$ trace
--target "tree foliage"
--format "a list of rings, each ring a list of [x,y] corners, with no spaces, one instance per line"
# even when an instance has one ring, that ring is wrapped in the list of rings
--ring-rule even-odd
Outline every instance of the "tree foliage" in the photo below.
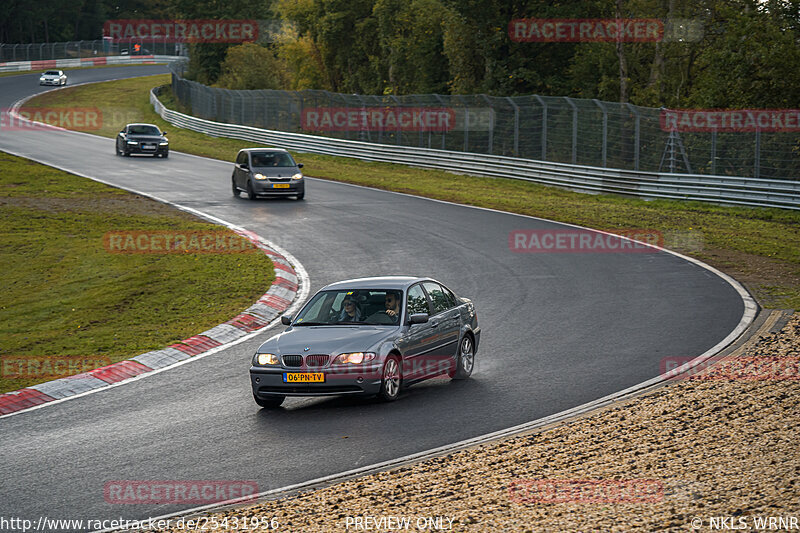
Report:
[[[324,89],[337,92],[369,94],[408,94],[421,93],[517,95],[536,94],[620,100],[653,107],[800,107],[800,0],[465,0],[168,0],[157,0],[143,4],[129,0],[44,0],[35,3],[7,0],[0,14],[0,40],[7,42],[98,38],[105,18],[216,18],[281,19],[284,27],[272,42],[240,45],[192,44],[189,75],[200,82],[230,87],[280,87],[288,89]],[[508,33],[509,22],[516,18],[614,18],[617,14],[625,18],[659,18],[678,28],[688,20],[698,32],[691,39],[671,37],[660,42],[592,43],[541,43],[513,42]]]

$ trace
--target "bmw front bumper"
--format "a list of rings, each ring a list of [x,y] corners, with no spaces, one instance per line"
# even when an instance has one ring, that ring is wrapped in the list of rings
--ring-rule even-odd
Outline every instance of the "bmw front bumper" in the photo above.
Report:
[[[265,399],[275,396],[325,396],[354,394],[359,395],[374,395],[379,393],[381,385],[381,376],[382,364],[353,368],[334,369],[330,368],[321,369],[301,368],[277,368],[257,366],[251,366],[250,371],[251,383],[254,396]],[[284,381],[284,374],[297,372],[308,373],[322,373],[326,376],[323,383],[288,383]]]

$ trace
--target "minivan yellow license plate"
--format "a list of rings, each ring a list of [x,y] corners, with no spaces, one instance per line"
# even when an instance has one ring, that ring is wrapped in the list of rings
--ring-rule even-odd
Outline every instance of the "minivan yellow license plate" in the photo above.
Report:
[[[325,373],[283,373],[283,382],[288,383],[325,383]]]
[[[273,184],[273,188],[290,188],[290,184]]]

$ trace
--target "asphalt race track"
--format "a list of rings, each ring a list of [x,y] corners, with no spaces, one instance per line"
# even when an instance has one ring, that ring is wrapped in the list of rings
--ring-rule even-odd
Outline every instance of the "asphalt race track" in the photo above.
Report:
[[[309,272],[312,292],[329,282],[354,277],[397,274],[430,275],[476,303],[483,334],[472,379],[464,382],[437,380],[408,389],[393,405],[353,399],[288,399],[280,411],[261,410],[253,403],[247,370],[255,348],[282,326],[273,326],[257,337],[216,354],[124,385],[0,420],[0,516],[29,518],[138,519],[179,511],[176,505],[115,505],[104,502],[104,483],[115,480],[253,480],[265,491],[426,450],[533,420],[598,398],[657,376],[662,357],[699,355],[727,336],[741,319],[745,307],[738,293],[717,275],[668,253],[578,253],[516,254],[509,251],[508,236],[512,230],[553,228],[553,223],[310,178],[305,201],[233,199],[230,190],[231,164],[172,152],[169,159],[116,157],[112,139],[58,131],[0,132],[0,149],[138,190],[208,213],[253,231],[290,251]],[[166,72],[166,66],[109,68],[68,72],[72,83]],[[6,108],[25,95],[40,91],[35,74],[0,78],[0,107]]]

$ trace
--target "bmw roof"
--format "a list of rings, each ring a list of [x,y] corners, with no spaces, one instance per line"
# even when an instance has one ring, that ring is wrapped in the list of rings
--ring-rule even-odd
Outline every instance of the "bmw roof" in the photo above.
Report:
[[[432,278],[409,276],[386,276],[382,277],[370,277],[339,281],[325,286],[320,290],[361,289],[404,289],[419,281],[425,281]]]

